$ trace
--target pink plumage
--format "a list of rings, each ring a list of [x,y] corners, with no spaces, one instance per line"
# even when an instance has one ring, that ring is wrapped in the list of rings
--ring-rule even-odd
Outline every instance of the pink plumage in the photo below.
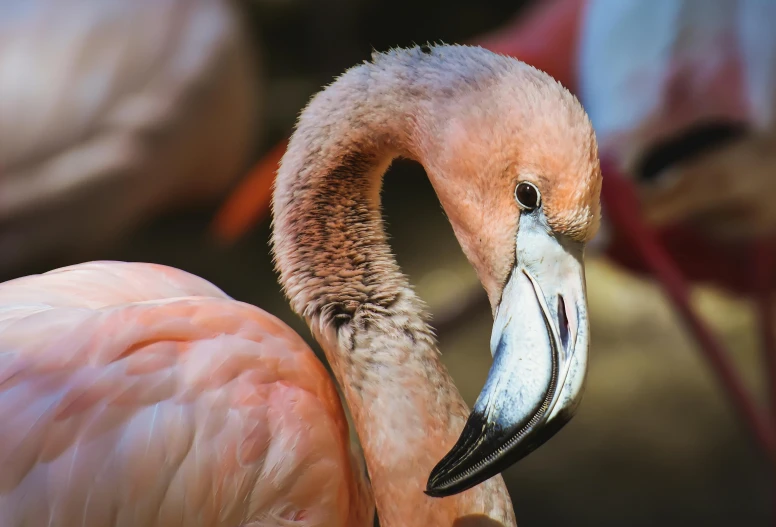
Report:
[[[0,524],[4,526],[39,525],[171,526],[308,525],[371,525],[374,508],[363,470],[351,455],[347,423],[332,380],[304,341],[277,318],[255,307],[233,300],[210,283],[180,270],[144,263],[92,262],[0,284],[0,452]]]

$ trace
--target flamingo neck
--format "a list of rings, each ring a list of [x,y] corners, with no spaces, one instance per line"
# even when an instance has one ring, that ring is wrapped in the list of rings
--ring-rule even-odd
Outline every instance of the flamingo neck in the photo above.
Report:
[[[429,145],[433,143],[430,128],[433,93],[414,80],[408,64],[392,64],[384,59],[381,68],[371,62],[350,70],[333,85],[315,96],[303,113],[278,172],[275,191],[273,246],[280,279],[295,311],[305,318],[320,342],[345,395],[366,460],[381,524],[386,527],[473,525],[515,525],[511,501],[500,475],[457,496],[441,499],[430,498],[423,493],[430,470],[450,450],[464,427],[468,409],[441,361],[431,330],[425,321],[424,306],[403,275],[387,243],[380,211],[380,188],[384,172],[395,157],[401,155],[423,163]]]

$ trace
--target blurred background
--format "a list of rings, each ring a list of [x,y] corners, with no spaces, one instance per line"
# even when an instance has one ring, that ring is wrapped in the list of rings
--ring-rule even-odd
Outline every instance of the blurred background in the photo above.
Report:
[[[289,323],[321,354],[304,323],[291,312],[278,286],[269,255],[269,222],[262,221],[235,242],[225,243],[212,235],[211,223],[223,201],[262,156],[291,132],[298,112],[313,94],[347,68],[369,57],[372,51],[429,42],[497,42],[514,29],[547,51],[525,48],[540,60],[572,53],[581,56],[568,64],[540,66],[554,75],[581,77],[578,88],[595,124],[616,139],[602,142],[602,155],[612,151],[621,171],[636,173],[635,166],[661,166],[637,173],[642,198],[654,206],[654,224],[680,220],[701,229],[717,209],[680,200],[671,210],[656,210],[670,201],[663,193],[674,188],[696,197],[699,186],[676,184],[674,179],[693,181],[693,166],[664,160],[648,163],[622,146],[622,128],[646,121],[650,126],[627,144],[658,144],[653,118],[632,111],[605,90],[620,78],[605,66],[655,61],[655,56],[627,52],[647,47],[655,32],[645,31],[616,57],[594,58],[595,45],[611,50],[612,39],[581,46],[582,36],[551,25],[520,25],[549,1],[297,0],[5,0],[0,3],[0,278],[4,280],[90,259],[146,261],[178,267],[208,279],[235,298],[261,307]],[[505,473],[520,526],[767,525],[774,508],[769,465],[727,399],[669,301],[653,279],[621,265],[605,250],[613,228],[608,223],[586,261],[593,341],[587,390],[577,417],[549,443]],[[463,256],[420,165],[400,160],[389,169],[383,192],[384,213],[396,256],[441,325],[440,344],[444,360],[468,403],[473,404],[492,362],[488,348],[492,319],[474,273]],[[751,302],[739,291],[706,280],[693,284],[692,302],[731,351],[730,357],[759,404],[765,409],[767,387],[761,363],[756,315]],[[718,118],[703,130],[737,129],[761,110],[716,112],[727,91],[703,107]],[[736,193],[728,181],[744,171],[770,183],[768,166],[759,172],[734,164],[732,171],[708,180],[717,197]],[[645,16],[694,2],[641,2],[643,23],[665,24],[664,18]],[[658,115],[672,113],[649,102],[654,94],[637,90],[629,95],[637,107],[659,107]],[[704,32],[668,24],[676,42]],[[746,242],[768,230],[765,219],[736,238]],[[689,166],[685,177],[679,169],[653,186],[654,175],[674,166]],[[747,41],[754,50],[770,45],[753,30]],[[773,152],[765,132],[743,132],[766,144],[759,151]],[[754,187],[767,212],[775,195]],[[715,50],[707,44],[685,47],[712,58]],[[726,233],[717,249],[721,259],[731,257]],[[697,19],[700,27],[720,29],[719,20]],[[700,268],[713,267],[714,251],[701,257]],[[590,24],[585,31],[606,32],[606,23]],[[697,213],[689,219],[676,214],[696,206]],[[609,97],[610,108],[601,110],[600,97]],[[732,10],[739,2],[714,2]],[[628,39],[622,30],[610,38]],[[705,76],[697,85],[715,84]]]

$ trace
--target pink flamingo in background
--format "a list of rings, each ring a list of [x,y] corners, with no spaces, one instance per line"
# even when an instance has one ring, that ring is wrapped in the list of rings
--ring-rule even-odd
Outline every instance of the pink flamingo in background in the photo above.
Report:
[[[593,129],[578,101],[549,76],[510,58],[467,46],[428,46],[373,55],[372,60],[349,70],[312,100],[303,112],[283,158],[274,193],[273,247],[281,282],[295,312],[303,316],[323,348],[350,409],[372,485],[349,444],[347,423],[332,380],[303,340],[279,320],[253,306],[232,300],[210,283],[179,270],[151,264],[108,262],[87,263],[0,284],[0,521],[1,525],[166,526],[372,526],[375,505],[384,527],[515,526],[511,501],[499,473],[553,436],[573,415],[583,388],[589,339],[582,250],[598,227],[601,178]],[[490,348],[495,357],[487,382],[470,414],[443,365],[421,302],[401,272],[387,244],[378,204],[382,173],[397,155],[422,162],[462,247],[488,293],[495,317]]]
[[[0,272],[8,273],[39,259],[61,256],[71,259],[119,238],[149,217],[172,207],[203,203],[224,191],[243,171],[253,140],[260,83],[255,68],[255,50],[247,35],[239,2],[220,0],[6,0],[0,3],[0,255]]]

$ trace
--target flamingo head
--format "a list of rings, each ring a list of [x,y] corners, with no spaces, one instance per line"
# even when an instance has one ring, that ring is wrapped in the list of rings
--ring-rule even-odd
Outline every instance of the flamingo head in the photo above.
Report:
[[[452,496],[496,475],[543,444],[568,422],[578,406],[586,375],[589,334],[584,266],[584,247],[597,231],[600,215],[601,176],[595,135],[586,114],[576,99],[551,77],[519,62],[499,56],[490,71],[498,71],[495,79],[467,83],[467,92],[441,102],[429,125],[436,145],[422,153],[426,169],[463,250],[476,271],[490,299],[494,320],[490,346],[494,360],[484,387],[456,444],[431,472],[425,493],[435,497]]]

